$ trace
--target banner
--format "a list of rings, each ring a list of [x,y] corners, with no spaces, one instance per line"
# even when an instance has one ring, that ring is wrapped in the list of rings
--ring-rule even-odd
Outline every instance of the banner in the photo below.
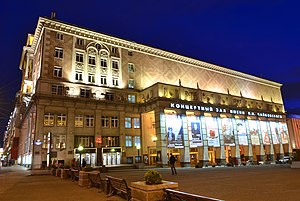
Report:
[[[278,128],[278,123],[276,122],[270,122],[270,126],[272,138],[273,144],[279,144],[279,140],[280,138]]]
[[[288,144],[288,133],[287,126],[285,122],[279,122],[279,130],[282,142],[282,144]]]
[[[222,129],[222,133],[224,141],[224,145],[227,146],[233,146],[235,145],[235,141],[234,136],[232,124],[232,119],[226,118],[221,118]]]
[[[182,120],[180,116],[181,115],[171,114],[172,115],[167,114],[165,115],[166,119],[167,137],[167,144],[168,148],[184,148],[183,139],[183,135]]]
[[[219,147],[220,145],[218,129],[218,126],[216,118],[210,117],[205,117],[206,124],[207,130],[207,134],[208,146],[210,146]]]
[[[265,121],[260,121],[260,125],[262,134],[263,142],[265,144],[270,144],[270,139],[268,131],[267,122]]]
[[[259,138],[257,123],[257,121],[255,120],[248,120],[249,126],[250,134],[252,145],[260,145]]]
[[[191,116],[189,116],[187,117],[188,121],[188,127],[189,137],[190,147],[195,147],[202,146],[202,136],[201,132],[200,121],[199,117]]]
[[[244,120],[237,119],[236,122],[237,132],[239,143],[239,145],[248,145],[248,141],[247,137],[245,124]]]

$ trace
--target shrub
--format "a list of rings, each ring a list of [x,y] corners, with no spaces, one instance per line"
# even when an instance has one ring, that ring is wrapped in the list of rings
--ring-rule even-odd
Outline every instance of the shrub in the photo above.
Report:
[[[160,173],[154,170],[149,170],[149,171],[145,173],[144,177],[144,181],[145,180],[147,185],[151,185],[160,184],[162,183],[162,177]]]

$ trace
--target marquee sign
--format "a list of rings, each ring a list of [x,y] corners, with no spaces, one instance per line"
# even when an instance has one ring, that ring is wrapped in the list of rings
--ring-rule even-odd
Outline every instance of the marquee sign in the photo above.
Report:
[[[191,104],[175,103],[170,103],[170,107],[172,108],[188,110],[195,110],[207,112],[225,113],[236,114],[252,116],[266,117],[271,118],[282,118],[282,115],[277,114],[273,114],[260,112],[256,112],[240,110],[224,108],[220,107],[207,106],[195,105]]]

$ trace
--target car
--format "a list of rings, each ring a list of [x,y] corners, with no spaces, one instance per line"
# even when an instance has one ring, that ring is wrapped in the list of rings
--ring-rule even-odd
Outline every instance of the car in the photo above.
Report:
[[[290,159],[290,156],[285,156],[282,158],[278,159],[278,163],[281,164],[285,164],[289,163]]]

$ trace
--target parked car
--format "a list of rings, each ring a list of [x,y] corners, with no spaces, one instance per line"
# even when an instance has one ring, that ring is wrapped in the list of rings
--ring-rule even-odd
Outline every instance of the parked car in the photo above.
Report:
[[[280,164],[286,164],[290,162],[290,156],[284,156],[283,158],[280,158],[276,161]]]

